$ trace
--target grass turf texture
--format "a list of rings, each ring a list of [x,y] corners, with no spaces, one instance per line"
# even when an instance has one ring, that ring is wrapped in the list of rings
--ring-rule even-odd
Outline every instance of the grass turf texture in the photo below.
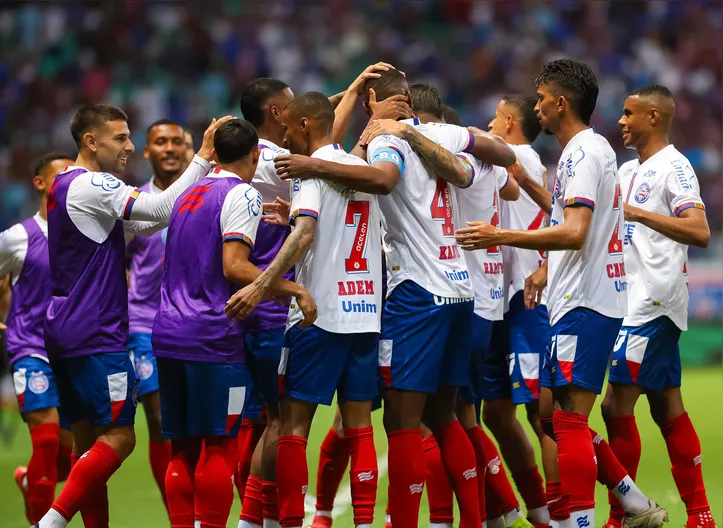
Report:
[[[169,526],[148,462],[147,445],[147,433],[142,409],[139,408],[137,433],[138,439],[136,450],[111,480],[109,487],[111,526],[115,528],[154,528]],[[719,367],[704,369],[689,369],[684,372],[684,396],[688,410],[700,436],[704,454],[703,461],[705,482],[714,517],[720,524],[723,505],[723,476],[719,470],[723,465],[723,452],[720,448],[722,434],[718,407],[723,398]],[[665,445],[657,428],[649,417],[646,400],[642,398],[638,406],[638,423],[643,443],[643,453],[637,481],[641,489],[668,509],[671,517],[669,526],[683,526],[686,521],[685,509],[680,500],[669,470],[670,465]],[[14,423],[19,427],[13,446],[0,446],[0,525],[4,528],[28,528],[24,518],[21,496],[13,480],[13,472],[17,465],[26,465],[30,455],[30,443],[27,430],[23,424]],[[319,407],[309,443],[308,461],[310,473],[309,494],[315,494],[319,446],[333,419],[333,408]],[[386,497],[387,477],[380,478],[377,510],[374,526],[383,526]],[[598,484],[596,516],[596,526],[601,526],[607,518],[607,503],[606,490]],[[379,411],[374,418],[378,455],[382,456],[387,450]],[[342,528],[353,526],[351,507],[335,520],[335,526]],[[237,528],[240,505],[236,498],[227,527]],[[419,526],[428,526],[428,513],[425,496],[422,503]],[[605,429],[597,409],[593,414],[591,424],[597,430],[604,433]],[[80,515],[69,526],[82,527]],[[19,417],[13,413],[6,420],[19,421]],[[520,412],[520,418],[524,419],[524,412]]]

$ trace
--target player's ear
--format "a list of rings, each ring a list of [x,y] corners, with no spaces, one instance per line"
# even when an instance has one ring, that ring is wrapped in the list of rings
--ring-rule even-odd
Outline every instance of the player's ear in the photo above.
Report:
[[[86,132],[82,138],[81,144],[95,153],[97,150],[96,138],[92,132]]]
[[[650,110],[649,115],[649,121],[652,126],[656,126],[660,121],[660,111],[656,108],[654,107]]]
[[[144,146],[143,155],[144,159],[149,160],[149,151],[147,146]]]
[[[270,105],[270,112],[272,117],[275,121],[279,122],[281,118],[281,113],[279,110],[278,106],[274,105]]]
[[[506,118],[506,131],[509,133],[511,131],[513,124],[513,116],[510,114],[508,114]]]
[[[43,179],[40,175],[35,175],[33,178],[32,182],[35,189],[41,192],[45,190],[45,183]]]
[[[255,166],[258,163],[260,156],[261,149],[257,146],[252,152],[252,161]]]
[[[302,117],[300,123],[301,130],[306,133],[308,132],[308,119],[304,117]]]
[[[211,152],[211,158],[215,163],[219,163],[218,160],[216,151],[215,147],[214,147]]]

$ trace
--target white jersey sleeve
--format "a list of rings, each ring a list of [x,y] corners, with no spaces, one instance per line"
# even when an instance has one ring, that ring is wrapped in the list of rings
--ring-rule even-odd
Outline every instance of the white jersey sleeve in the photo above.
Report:
[[[602,176],[602,172],[599,161],[595,155],[590,152],[587,153],[581,148],[574,151],[566,163],[566,178],[563,203],[563,207],[567,207],[573,205],[582,205],[594,209]]]
[[[667,197],[672,211],[677,217],[685,210],[691,208],[705,209],[700,193],[699,183],[694,170],[686,158],[674,160],[672,163],[672,169],[668,174],[666,179]]]
[[[280,154],[289,154],[288,150],[281,148],[269,141],[261,139],[259,140],[260,156],[257,168],[251,183],[261,194],[263,203],[270,203],[274,202],[277,196],[284,200],[289,201],[290,195],[290,182],[281,180],[276,172],[275,165],[275,158]]]
[[[493,166],[494,175],[496,179],[497,186],[500,191],[505,188],[509,180],[509,174],[505,168],[497,166]]]
[[[220,216],[220,223],[223,241],[239,240],[244,242],[253,249],[260,220],[262,205],[261,196],[259,192],[248,184],[242,183],[230,190],[225,197]]]
[[[11,278],[14,284],[22,270],[28,247],[28,234],[22,224],[15,224],[8,229],[0,233],[0,278],[11,273]]]
[[[426,137],[453,153],[467,152],[474,146],[475,138],[473,134],[466,129],[457,125],[438,123],[430,123],[422,124],[415,118],[412,122],[415,127]]]

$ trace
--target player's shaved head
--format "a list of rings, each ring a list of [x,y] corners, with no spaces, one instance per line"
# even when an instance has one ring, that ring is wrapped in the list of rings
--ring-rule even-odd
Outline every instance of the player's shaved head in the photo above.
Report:
[[[334,121],[334,110],[330,101],[325,95],[318,92],[309,92],[293,99],[287,106],[288,113],[291,119],[305,118],[316,123],[319,131],[323,133],[330,133],[332,129]]]
[[[518,93],[505,96],[502,100],[507,107],[515,112],[517,118],[520,122],[520,126],[522,133],[530,144],[534,141],[542,130],[540,123],[535,112],[536,98],[531,96],[527,96]]]
[[[437,88],[429,84],[423,83],[418,83],[410,86],[408,90],[412,105],[412,111],[416,114],[428,114],[433,117],[439,119],[443,119],[442,112],[443,105],[441,96]]]
[[[460,115],[455,109],[448,105],[442,105],[442,118],[444,119],[445,123],[460,126],[464,126]]]
[[[673,96],[670,90],[665,86],[658,84],[651,84],[633,90],[628,97],[634,97],[646,103],[651,109],[656,108],[660,114],[660,124],[669,129],[675,114],[675,104]]]
[[[395,95],[408,93],[409,88],[405,76],[399,71],[393,68],[386,71],[379,71],[380,77],[367,80],[364,86],[365,97],[368,102],[369,90],[372,89],[375,91],[377,101],[381,101]]]
[[[623,114],[618,122],[621,129],[624,145],[637,151],[639,155],[647,157],[651,151],[662,145],[668,144],[670,130],[675,112],[675,104],[672,94],[667,87],[657,84],[652,84],[633,90],[626,99],[623,110]]]

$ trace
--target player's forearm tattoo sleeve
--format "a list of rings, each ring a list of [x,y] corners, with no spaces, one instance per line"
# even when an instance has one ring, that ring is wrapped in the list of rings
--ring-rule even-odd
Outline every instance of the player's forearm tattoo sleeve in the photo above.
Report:
[[[427,168],[435,174],[450,183],[456,186],[461,187],[468,185],[472,177],[472,167],[462,161],[454,154],[430,140],[413,128],[409,126],[404,138],[419,156]]]
[[[256,280],[263,289],[267,289],[297,262],[300,257],[302,252],[310,245],[313,238],[315,227],[315,220],[309,217],[298,217],[295,228],[286,240],[271,264],[267,268]]]

